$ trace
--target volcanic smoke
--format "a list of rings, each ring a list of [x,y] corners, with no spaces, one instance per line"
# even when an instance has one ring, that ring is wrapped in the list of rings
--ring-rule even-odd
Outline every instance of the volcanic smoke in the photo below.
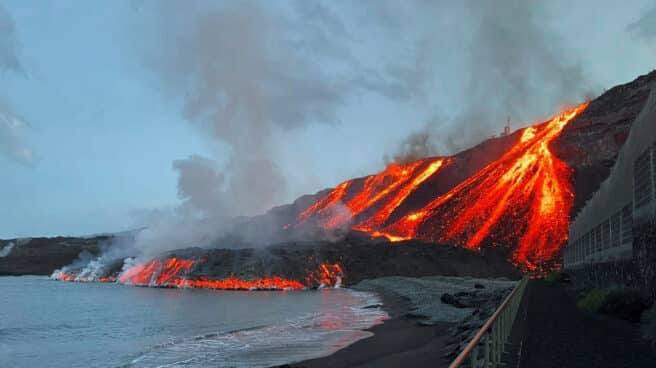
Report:
[[[562,245],[566,242],[570,211],[573,205],[574,196],[570,168],[550,151],[550,145],[572,119],[586,109],[589,103],[583,103],[556,116],[547,122],[523,129],[513,136],[514,142],[499,158],[489,163],[477,172],[434,197],[424,198],[424,203],[405,203],[425,185],[436,185],[434,180],[442,171],[455,169],[459,156],[428,158],[408,163],[393,163],[380,173],[363,178],[345,181],[300,212],[295,221],[286,225],[283,229],[317,225],[327,232],[345,228],[366,233],[373,237],[384,237],[393,242],[414,239],[432,243],[451,244],[479,251],[483,246],[502,247],[512,250],[511,259],[516,266],[529,271],[551,269]],[[312,270],[305,270],[305,277],[291,279],[276,275],[245,280],[232,276],[221,279],[205,277],[200,266],[206,261],[203,257],[180,258],[171,256],[137,264],[125,261],[123,272],[109,275],[96,272],[70,273],[65,269],[54,272],[53,278],[68,281],[98,281],[145,286],[251,290],[256,289],[300,289],[327,286],[339,286],[345,271],[339,263],[321,263]]]

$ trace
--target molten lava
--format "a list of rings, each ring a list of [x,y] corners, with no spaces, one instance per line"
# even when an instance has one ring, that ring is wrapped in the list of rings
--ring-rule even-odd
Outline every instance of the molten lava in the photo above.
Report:
[[[361,190],[349,191],[354,181],[345,182],[300,214],[298,223],[306,222],[312,217],[327,229],[351,221],[351,229],[367,232],[373,236],[384,236],[393,241],[411,239],[454,244],[478,250],[483,244],[513,248],[512,260],[515,264],[529,270],[534,270],[552,262],[566,240],[574,194],[571,182],[571,169],[551,152],[549,147],[569,121],[586,109],[588,103],[583,103],[542,124],[524,129],[513,146],[505,154],[447,192],[436,197],[422,207],[396,216],[397,220],[390,222],[391,215],[411,193],[427,179],[452,162],[456,158],[440,158],[429,161],[423,160],[405,165],[392,165],[379,174],[366,178]],[[336,211],[340,207],[346,210]]]
[[[340,264],[336,263],[332,264],[324,263],[319,266],[317,270],[308,272],[308,274],[305,279],[306,285],[331,286],[340,286],[343,275],[345,274],[343,269]]]
[[[298,225],[310,220],[317,222],[325,229],[331,229],[350,224],[357,230],[368,232],[383,225],[396,208],[418,187],[427,179],[433,175],[449,162],[445,159],[437,158],[428,162],[418,161],[408,164],[391,164],[382,172],[365,178],[361,188],[350,195],[348,190],[355,185],[355,179],[341,183],[324,197],[299,214]]]
[[[145,286],[174,287],[186,287],[215,289],[248,290],[260,289],[273,290],[297,290],[319,286],[338,286],[345,273],[339,264],[321,264],[317,270],[309,272],[305,280],[305,284],[295,280],[288,279],[278,276],[267,277],[250,280],[244,280],[232,276],[224,279],[209,279],[205,277],[192,278],[188,275],[198,261],[191,259],[182,259],[170,256],[166,261],[158,259],[151,260],[147,263],[134,266],[124,271],[118,278],[118,283]]]

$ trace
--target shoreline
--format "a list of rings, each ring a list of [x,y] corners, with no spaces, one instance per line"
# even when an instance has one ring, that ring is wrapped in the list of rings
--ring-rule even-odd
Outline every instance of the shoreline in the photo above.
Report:
[[[351,288],[355,290],[375,293],[383,303],[382,308],[391,318],[380,324],[365,330],[373,334],[327,356],[283,365],[278,368],[332,368],[336,367],[381,368],[405,366],[422,368],[427,367],[448,367],[452,360],[483,324],[517,282],[504,279],[486,279],[466,277],[432,276],[417,278],[398,276],[390,276],[374,279],[364,280]]]
[[[362,339],[330,355],[322,357],[280,366],[277,368],[301,368],[372,367],[398,367],[404,365],[411,367],[446,367],[451,362],[443,356],[448,353],[447,341],[450,337],[450,328],[458,324],[453,322],[442,322],[431,325],[422,325],[418,323],[418,319],[410,316],[411,304],[398,295],[389,292],[377,291],[375,292],[382,302],[382,308],[391,318],[364,331],[372,332],[373,336]]]

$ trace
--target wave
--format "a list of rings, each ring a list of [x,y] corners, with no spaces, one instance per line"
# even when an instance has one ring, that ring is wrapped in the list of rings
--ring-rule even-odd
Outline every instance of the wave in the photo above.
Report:
[[[121,368],[142,367],[162,368],[177,367],[189,368],[214,366],[238,368],[249,367],[270,367],[329,355],[359,340],[372,336],[371,332],[364,330],[381,323],[390,317],[380,308],[381,302],[377,295],[371,293],[348,290],[344,290],[356,299],[358,303],[342,306],[336,305],[319,312],[314,312],[268,325],[203,334],[191,337],[170,339],[165,343],[152,346],[148,350],[128,358]]]

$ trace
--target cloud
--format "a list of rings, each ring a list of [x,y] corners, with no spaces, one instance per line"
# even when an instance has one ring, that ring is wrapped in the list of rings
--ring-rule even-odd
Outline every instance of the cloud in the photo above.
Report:
[[[14,161],[24,165],[32,165],[34,162],[34,152],[29,148],[25,142],[25,135],[28,125],[23,118],[16,114],[7,100],[0,96],[0,154]],[[14,72],[24,76],[24,72],[17,53],[18,43],[16,38],[14,21],[6,10],[0,4],[0,71],[5,72]]]
[[[656,6],[654,8],[646,12],[636,21],[628,25],[626,29],[635,36],[647,40],[651,40],[656,38]]]
[[[0,69],[6,71],[12,71],[20,73],[23,73],[23,69],[18,57],[18,43],[16,37],[15,24],[9,13],[0,4]]]

